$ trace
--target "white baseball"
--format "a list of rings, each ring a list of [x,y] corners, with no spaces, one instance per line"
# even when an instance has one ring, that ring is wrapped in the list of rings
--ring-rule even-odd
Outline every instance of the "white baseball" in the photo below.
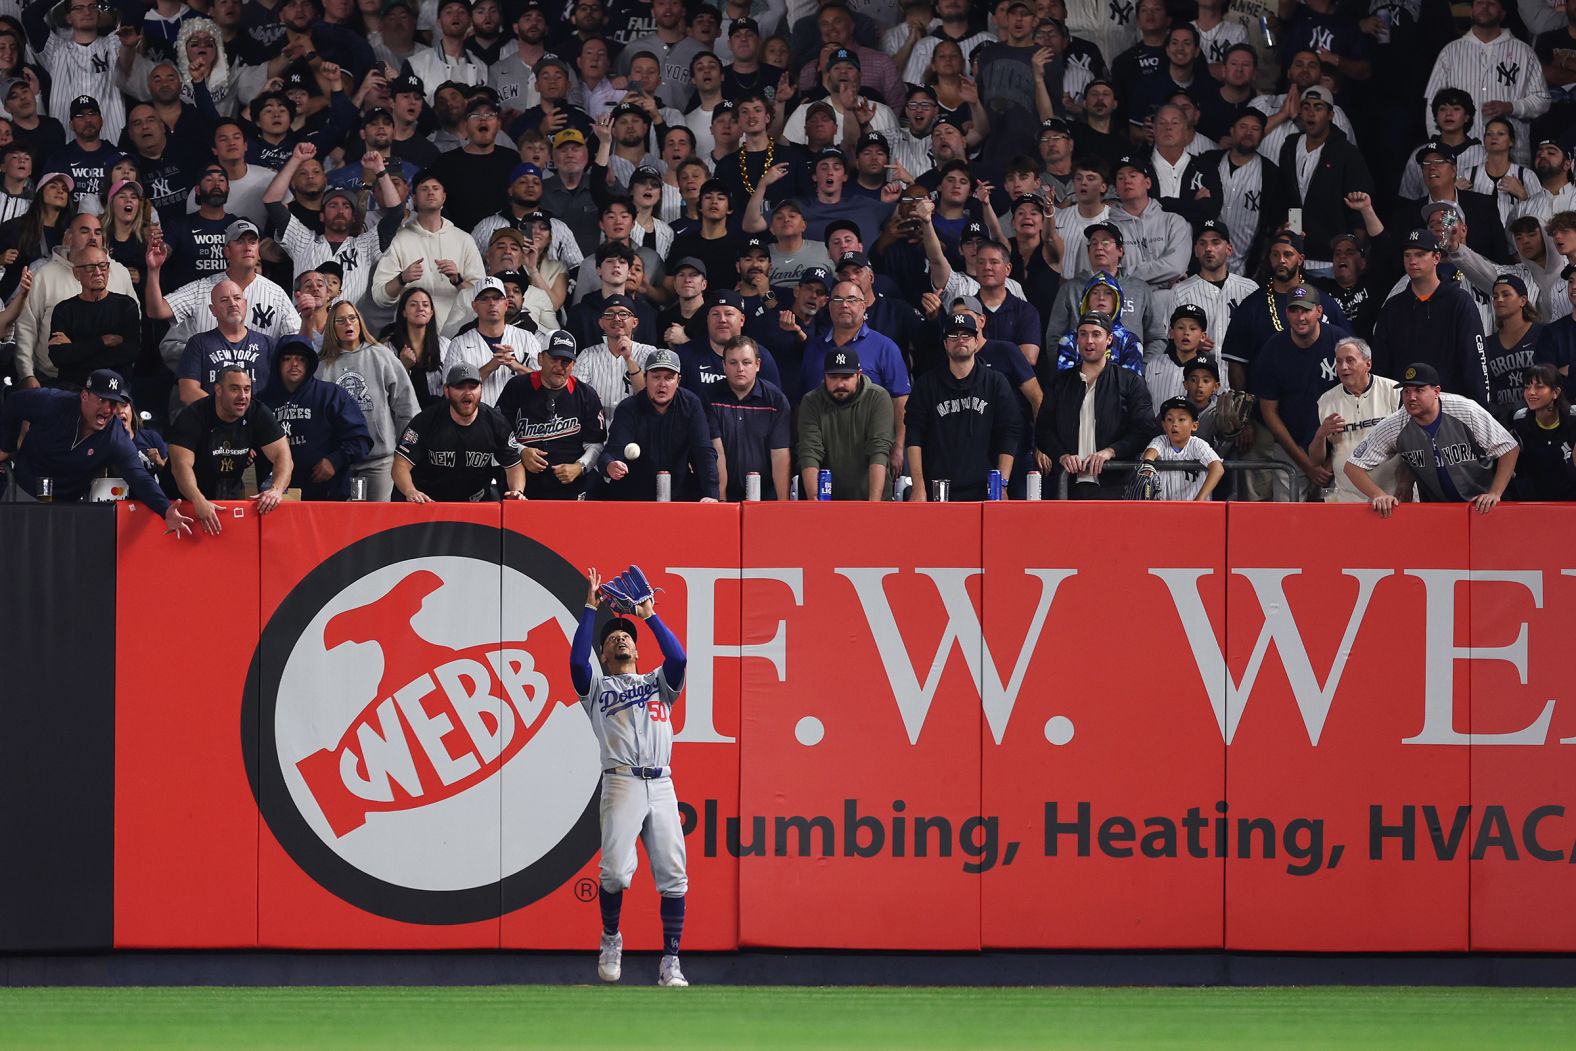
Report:
[[[631,442],[625,446],[624,453],[625,460],[635,460],[639,458],[641,450],[637,443]]]

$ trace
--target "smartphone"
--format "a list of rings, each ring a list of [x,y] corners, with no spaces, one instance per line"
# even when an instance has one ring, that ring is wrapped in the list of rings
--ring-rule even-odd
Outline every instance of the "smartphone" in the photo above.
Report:
[[[1289,208],[1287,213],[1288,221],[1288,228],[1293,232],[1300,235],[1304,233],[1303,222],[1303,209],[1299,208]]]

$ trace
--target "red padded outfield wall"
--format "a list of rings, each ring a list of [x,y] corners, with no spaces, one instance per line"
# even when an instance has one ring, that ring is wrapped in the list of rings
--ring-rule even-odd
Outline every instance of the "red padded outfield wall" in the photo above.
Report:
[[[567,649],[591,564],[609,573],[637,561],[661,590],[658,608],[689,651],[689,682],[675,712],[675,778],[687,827],[691,882],[687,947],[1252,949],[1297,951],[1576,950],[1576,706],[1569,657],[1576,634],[1576,569],[1559,544],[1576,526],[1576,509],[1505,505],[1486,518],[1462,508],[1405,507],[1389,522],[1360,507],[1084,504],[605,506],[531,504],[466,506],[288,505],[260,520],[244,509],[219,536],[173,542],[141,508],[119,508],[119,623],[141,623],[153,597],[181,611],[153,645],[123,631],[116,658],[114,944],[121,947],[580,948],[595,942],[597,748],[567,678]],[[659,944],[644,855],[625,934],[634,949]],[[647,637],[641,666],[660,659]]]

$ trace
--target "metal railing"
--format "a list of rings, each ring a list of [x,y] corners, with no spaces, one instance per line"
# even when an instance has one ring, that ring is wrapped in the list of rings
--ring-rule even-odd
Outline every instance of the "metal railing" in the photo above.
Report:
[[[1159,461],[1129,460],[1110,460],[1103,466],[1102,473],[1113,471],[1132,472],[1147,463],[1162,471],[1176,471],[1195,476],[1204,472],[1206,467],[1201,461],[1193,460]],[[1228,482],[1235,482],[1233,475],[1251,471],[1282,471],[1294,476],[1298,469],[1292,464],[1278,460],[1222,460]],[[1065,472],[1058,472],[1056,498],[1063,501],[1070,497],[1070,476]],[[1275,491],[1272,487],[1271,501],[1275,499]],[[1226,499],[1234,499],[1234,495],[1228,495]]]

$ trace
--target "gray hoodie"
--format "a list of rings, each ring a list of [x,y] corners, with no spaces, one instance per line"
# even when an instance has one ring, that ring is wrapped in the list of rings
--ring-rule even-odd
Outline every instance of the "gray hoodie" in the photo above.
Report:
[[[1122,290],[1119,322],[1143,341],[1145,361],[1165,352],[1168,340],[1169,319],[1159,315],[1151,290],[1142,280],[1131,280],[1125,268],[1117,275]],[[1074,330],[1082,309],[1081,300],[1094,272],[1085,267],[1072,279],[1063,282],[1048,321],[1045,347],[1054,349],[1063,336]]]
[[[354,399],[365,417],[372,439],[372,448],[368,460],[375,460],[392,455],[407,425],[419,410],[414,388],[408,372],[392,352],[380,344],[364,343],[354,350],[343,352],[332,360],[323,359],[316,370],[316,378],[337,384]]]

